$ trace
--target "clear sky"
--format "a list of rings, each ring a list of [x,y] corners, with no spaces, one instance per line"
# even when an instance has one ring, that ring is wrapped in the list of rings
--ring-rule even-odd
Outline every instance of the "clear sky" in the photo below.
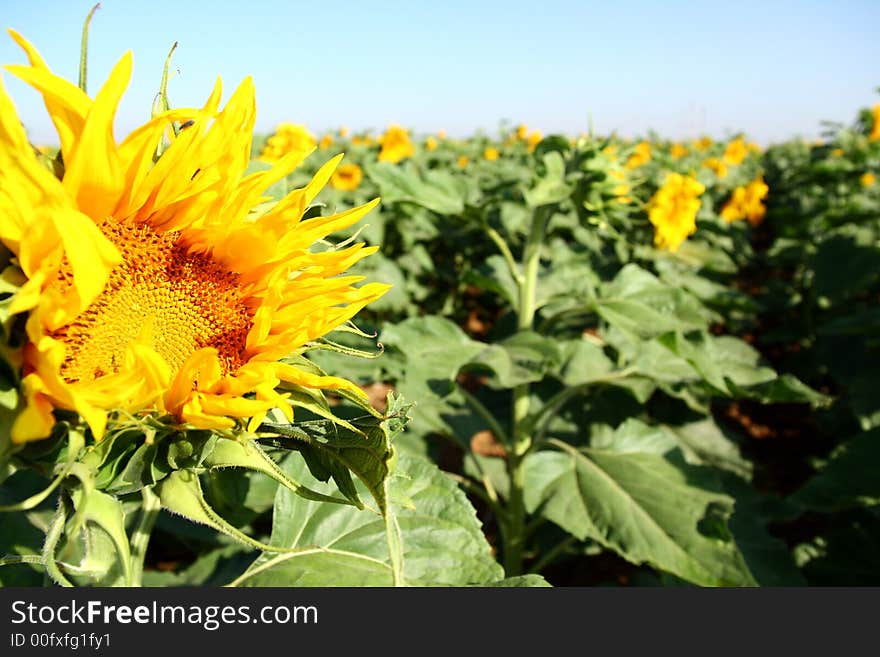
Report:
[[[695,2],[551,0],[381,0],[318,2],[270,0],[104,0],[91,25],[89,91],[93,95],[118,57],[128,48],[134,52],[134,76],[117,118],[117,139],[147,118],[170,44],[178,40],[169,92],[173,106],[201,105],[219,74],[228,94],[247,74],[256,78],[259,131],[268,131],[281,120],[305,124],[316,133],[341,126],[378,130],[395,121],[423,134],[444,128],[450,135],[464,136],[479,130],[494,134],[502,122],[523,123],[544,131],[576,134],[588,128],[591,116],[596,132],[638,136],[652,129],[669,138],[689,138],[704,133],[717,137],[740,131],[762,143],[797,135],[810,138],[820,133],[822,120],[852,122],[859,108],[879,102],[880,70],[880,0]],[[38,49],[54,71],[76,82],[82,21],[94,2],[90,0],[0,0],[0,24],[21,31]],[[55,143],[54,131],[36,94],[5,72],[3,78],[35,143]],[[6,34],[0,34],[0,63],[24,63],[24,55]]]

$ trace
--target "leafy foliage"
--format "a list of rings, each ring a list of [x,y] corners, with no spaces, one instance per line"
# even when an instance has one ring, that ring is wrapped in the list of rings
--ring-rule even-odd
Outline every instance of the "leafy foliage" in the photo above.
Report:
[[[880,463],[880,403],[874,389],[880,365],[880,187],[864,174],[880,174],[880,141],[869,137],[873,125],[862,120],[819,143],[783,142],[761,153],[742,138],[674,144],[653,135],[644,141],[551,135],[536,142],[505,128],[500,136],[414,143],[412,155],[397,163],[376,161],[380,148],[368,134],[334,140],[365,173],[357,189],[326,189],[309,210],[309,217],[339,211],[382,195],[381,212],[339,236],[381,246],[381,252],[357,265],[356,273],[395,284],[392,293],[360,312],[355,325],[286,359],[314,375],[341,373],[373,394],[369,403],[348,392],[321,393],[291,385],[285,389],[295,420],[273,411],[255,431],[213,432],[137,420],[94,443],[74,417],[63,417],[51,439],[26,446],[10,444],[7,428],[20,410],[18,365],[0,357],[0,503],[9,511],[0,544],[3,584],[40,583],[275,586],[535,586],[580,583],[571,573],[596,572],[587,583],[656,581],[701,586],[875,584],[880,581],[877,467]],[[691,176],[703,188],[696,216],[697,229],[675,252],[656,248],[651,201],[670,172]],[[7,344],[21,329],[8,304],[23,282],[6,253],[0,283],[0,329]],[[732,219],[728,203],[754,181],[766,181],[770,194],[750,218]],[[272,187],[273,200],[310,178],[318,163],[308,160],[299,171]],[[148,554],[142,539],[162,507]],[[611,578],[594,565],[615,567]]]

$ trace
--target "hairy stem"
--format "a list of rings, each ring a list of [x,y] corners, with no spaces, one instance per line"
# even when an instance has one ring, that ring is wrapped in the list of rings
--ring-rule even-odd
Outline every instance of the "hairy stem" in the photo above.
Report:
[[[96,3],[89,12],[85,20],[82,33],[81,46],[81,53],[80,57],[78,87],[85,93],[87,90],[87,62],[88,36],[90,23],[96,11],[101,7],[100,3]]]
[[[161,509],[160,498],[148,487],[141,489],[142,499],[142,505],[140,518],[131,539],[131,586],[141,586],[145,557],[151,533]]]

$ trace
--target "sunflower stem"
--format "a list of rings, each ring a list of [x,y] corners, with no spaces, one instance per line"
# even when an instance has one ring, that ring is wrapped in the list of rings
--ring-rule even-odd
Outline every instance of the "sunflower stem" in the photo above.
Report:
[[[88,36],[90,23],[95,13],[101,6],[100,2],[95,4],[89,12],[85,20],[82,33],[81,48],[79,71],[79,87],[85,94],[87,91],[87,62]]]
[[[146,553],[151,533],[161,509],[161,502],[159,497],[154,493],[150,487],[141,488],[142,499],[142,505],[140,518],[130,541],[131,549],[131,579],[130,586],[141,586]]]
[[[73,587],[73,585],[64,575],[61,571],[55,558],[56,550],[60,539],[64,531],[65,523],[67,519],[67,512],[64,497],[59,496],[58,506],[47,531],[41,557],[43,563],[50,578],[62,587]]]
[[[508,454],[507,465],[510,482],[507,511],[507,526],[504,563],[507,576],[515,576],[523,573],[523,556],[526,532],[525,527],[526,513],[524,499],[525,474],[524,463],[525,457],[532,447],[532,435],[525,427],[529,409],[529,383],[516,385],[513,391],[513,408],[511,426],[512,449]],[[541,246],[550,212],[548,206],[540,206],[534,210],[530,232],[524,249],[522,268],[523,275],[519,283],[519,302],[518,331],[532,331],[536,310],[537,298],[537,283],[540,261]]]
[[[514,280],[518,285],[522,285],[524,279],[522,275],[511,251],[507,243],[498,231],[491,226],[487,226],[486,229],[487,234],[497,247],[502,255],[508,267],[510,273]]]

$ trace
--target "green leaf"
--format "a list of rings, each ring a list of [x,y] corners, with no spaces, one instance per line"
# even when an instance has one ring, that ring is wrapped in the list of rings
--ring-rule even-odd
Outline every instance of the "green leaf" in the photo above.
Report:
[[[633,418],[624,421],[614,432],[594,434],[591,438],[590,446],[595,449],[599,449],[619,453],[644,453],[662,455],[672,452],[678,448],[679,444],[675,434],[663,425],[653,426]]]
[[[763,403],[808,403],[819,406],[826,406],[831,402],[831,398],[811,388],[792,375],[786,374],[773,379],[741,390],[735,383],[728,381],[728,387],[732,397],[753,399]]]
[[[296,494],[312,500],[334,503],[353,503],[343,498],[335,497],[328,497],[309,489],[286,476],[282,469],[254,442],[250,440],[239,441],[228,439],[217,441],[213,450],[204,461],[204,465],[209,469],[242,468],[267,475]]]
[[[679,333],[671,333],[663,336],[658,340],[671,351],[686,360],[696,371],[701,378],[722,394],[729,394],[729,381],[738,386],[752,386],[768,382],[776,378],[775,370],[760,365],[761,356],[759,352],[741,340],[728,336],[713,336],[704,332],[695,332],[686,337]]]
[[[476,269],[468,270],[465,276],[467,282],[477,286],[482,290],[493,292],[499,296],[513,308],[516,309],[518,302],[518,286],[511,273],[510,268],[502,255],[495,254],[490,256]]]
[[[520,384],[540,381],[548,371],[558,366],[562,357],[557,341],[550,339],[530,331],[521,331],[496,344],[488,346],[471,360],[469,364],[487,367],[495,373],[497,382],[503,388],[512,388]]]
[[[543,311],[549,314],[580,307],[588,310],[590,301],[594,298],[599,281],[590,258],[580,254],[574,254],[567,249],[563,250],[550,245],[551,259],[549,265],[541,268],[536,293],[536,308],[551,306]],[[556,246],[565,246],[559,241]]]
[[[790,548],[783,540],[770,534],[767,528],[768,524],[774,521],[783,520],[792,515],[792,506],[774,497],[762,495],[742,479],[729,475],[723,475],[724,489],[737,500],[734,513],[729,520],[729,527],[748,567],[758,584],[762,586],[801,586],[807,583],[797,568]]]
[[[350,474],[354,473],[364,484],[370,492],[380,510],[384,510],[386,503],[384,483],[389,474],[394,453],[391,444],[392,435],[401,430],[407,419],[408,406],[401,407],[399,398],[392,398],[388,411],[388,418],[362,417],[351,420],[351,430],[332,421],[309,421],[292,424],[263,423],[260,428],[261,433],[281,436],[283,441],[277,445],[301,452],[313,476],[320,480],[325,481],[332,477],[341,493],[356,506],[363,506]],[[310,499],[315,499],[313,489],[298,484]],[[404,419],[400,422],[396,414]]]
[[[11,382],[7,382],[4,376],[0,381],[0,470],[4,469],[14,453],[22,449],[23,445],[11,443],[11,428],[20,411],[19,406],[20,402],[17,385]]]
[[[563,345],[564,363],[561,372],[561,381],[569,386],[575,386],[592,382],[601,379],[614,370],[614,363],[606,356],[602,347],[587,340],[569,341]]]
[[[219,515],[206,501],[197,474],[188,470],[178,470],[173,472],[154,487],[154,491],[160,498],[163,509],[197,523],[205,525],[232,538],[241,543],[254,549],[273,551],[280,551],[252,538],[238,529]]]
[[[868,506],[880,504],[880,477],[877,472],[880,461],[880,427],[860,434],[844,443],[836,449],[826,466],[791,497],[793,502],[805,508],[828,512],[860,506]]]
[[[53,435],[67,442],[66,449],[66,456],[64,462],[56,465],[53,472],[54,477],[51,483],[40,491],[23,500],[18,500],[11,504],[0,505],[0,512],[12,512],[33,509],[43,502],[57,488],[76,466],[76,460],[85,445],[85,437],[81,431],[67,427],[66,424],[58,423],[53,429]]]
[[[370,303],[370,311],[379,313],[388,312],[400,313],[407,310],[409,299],[407,291],[407,276],[395,262],[378,252],[361,261],[350,273],[365,276],[369,279],[392,285],[391,289],[380,298]]]
[[[574,187],[565,181],[565,163],[563,157],[557,152],[553,151],[543,155],[543,162],[546,170],[544,176],[538,179],[537,183],[530,189],[524,191],[523,195],[526,203],[531,208],[563,202],[570,196]]]
[[[422,179],[412,163],[394,164],[386,162],[376,162],[365,167],[367,176],[379,187],[384,204],[403,202],[414,203],[439,214],[448,215],[460,214],[463,210],[468,193],[468,185],[459,177],[443,172],[431,172]]]
[[[484,584],[481,586],[489,587],[508,588],[531,587],[550,587],[551,585],[545,580],[543,576],[534,574],[529,574],[520,576],[512,577],[497,581]]]
[[[753,468],[752,463],[743,457],[737,444],[722,431],[711,416],[707,418],[679,426],[669,427],[676,437],[679,445],[689,462],[713,466],[733,473],[747,480],[751,479]]]
[[[273,518],[272,544],[297,551],[278,556],[263,555],[233,584],[240,586],[389,586],[393,584],[392,565],[385,522],[381,516],[366,510],[310,502],[279,488]],[[389,482],[390,508],[399,527],[404,581],[412,585],[454,585],[483,584],[499,580],[502,576],[501,568],[492,557],[473,508],[462,491],[434,465],[424,460],[401,455],[397,471]],[[283,465],[293,478],[307,480],[308,470],[298,457],[289,457]],[[332,493],[332,486],[324,491]]]
[[[630,264],[625,266],[612,282],[606,286],[601,297],[596,300],[596,312],[608,323],[634,338],[649,338],[670,331],[684,331],[705,328],[713,315],[693,296],[682,289],[671,287],[637,266]]]
[[[528,457],[526,469],[526,501],[530,511],[538,511],[580,540],[591,538],[636,564],[646,563],[697,584],[714,586],[751,585],[754,581],[726,528],[726,520],[733,511],[733,499],[715,490],[710,477],[701,469],[682,463],[674,463],[660,454],[616,449],[578,449],[553,441],[563,452],[539,452]]]
[[[824,296],[839,304],[876,284],[880,275],[880,250],[878,250],[874,231],[853,226],[842,228],[839,233],[828,237],[819,244],[811,263],[814,273],[814,291],[817,296]]]
[[[111,433],[100,442],[88,447],[80,460],[95,473],[95,487],[118,496],[135,492],[146,486],[153,486],[174,470],[199,468],[218,440],[218,436],[210,431],[198,430],[180,432],[167,428],[154,433],[149,441],[144,432],[152,429],[148,426],[137,428],[128,428]]]
[[[128,539],[125,529],[125,516],[121,502],[115,497],[94,489],[83,487],[71,491],[71,498],[77,513],[68,521],[66,529],[72,561],[91,574],[87,579],[90,584],[106,586],[131,585],[132,579],[131,558]]]
[[[39,555],[52,512],[48,511],[20,512],[4,513],[0,518],[3,528],[0,532],[0,559],[29,556],[34,557]],[[0,566],[0,585],[7,587],[12,586],[40,586],[44,578],[44,568],[40,565],[11,563]]]
[[[222,516],[235,526],[241,528],[251,524],[262,514],[271,511],[278,485],[277,481],[258,472],[239,469],[217,469],[204,472],[201,476],[201,481],[207,502]]]
[[[693,332],[685,336],[680,333],[670,333],[661,336],[656,340],[674,354],[688,363],[697,375],[711,387],[713,393],[734,398],[751,398],[765,403],[780,402],[809,402],[815,404],[826,404],[829,398],[813,390],[791,375],[779,376],[772,368],[761,365],[762,358],[759,352],[740,339],[729,336],[714,336],[704,332]]]
[[[416,401],[412,416],[419,431],[429,430],[448,431],[441,414],[448,409],[444,400],[453,392],[455,379],[461,367],[486,348],[485,344],[472,340],[454,323],[444,318],[433,316],[407,319],[395,325],[385,325],[379,338],[382,343],[398,353],[386,352],[386,366],[397,359],[402,370],[395,387],[405,397]]]
[[[434,316],[407,319],[395,325],[385,325],[380,336],[380,341],[387,346],[392,346],[402,352],[410,363],[418,367],[418,371],[431,376],[426,378],[441,378],[451,381],[455,378],[461,366],[468,362],[486,346],[481,343],[470,339],[456,324],[445,318]]]
[[[699,376],[690,363],[675,353],[656,338],[637,341],[631,341],[621,336],[619,332],[611,330],[607,337],[610,343],[614,344],[627,363],[641,375],[659,382],[694,382],[699,380]]]

